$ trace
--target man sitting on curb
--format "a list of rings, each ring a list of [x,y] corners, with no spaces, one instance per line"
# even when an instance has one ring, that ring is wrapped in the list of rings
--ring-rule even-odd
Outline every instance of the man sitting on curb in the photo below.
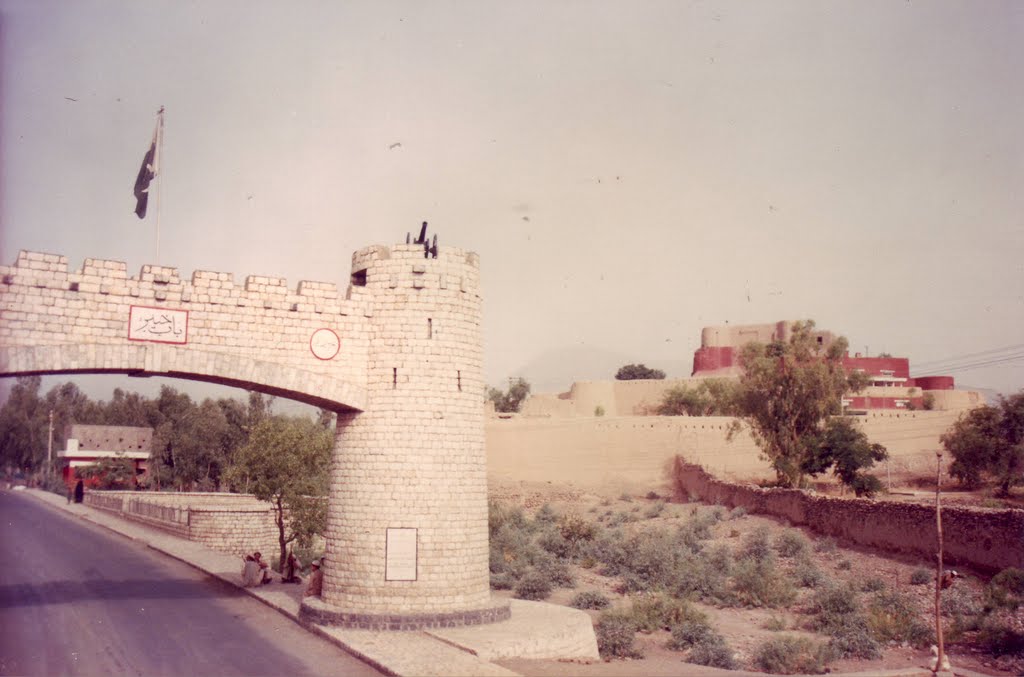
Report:
[[[307,587],[303,596],[306,597],[314,596],[319,597],[322,592],[322,583],[323,577],[321,568],[322,564],[322,558],[314,560],[311,564],[311,572]]]
[[[268,565],[261,560],[261,552],[257,551],[250,555],[245,555],[241,576],[244,587],[254,587],[258,585],[270,583],[271,579],[268,569]]]

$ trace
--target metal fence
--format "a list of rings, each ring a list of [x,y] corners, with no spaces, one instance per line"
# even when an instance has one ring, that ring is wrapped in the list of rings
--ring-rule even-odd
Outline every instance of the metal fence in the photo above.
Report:
[[[123,498],[119,496],[108,496],[99,494],[92,492],[85,492],[84,501],[87,505],[101,509],[119,513],[123,511]]]
[[[144,501],[140,499],[129,499],[126,512],[131,515],[135,515],[162,522],[184,526],[189,525],[190,521],[189,507],[180,507],[161,505]]]

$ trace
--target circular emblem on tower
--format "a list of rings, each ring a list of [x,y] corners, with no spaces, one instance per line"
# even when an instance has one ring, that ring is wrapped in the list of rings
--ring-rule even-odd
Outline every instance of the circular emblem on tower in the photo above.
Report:
[[[334,331],[328,328],[320,328],[313,332],[310,339],[310,347],[311,351],[315,357],[321,360],[331,360],[336,356],[340,349],[340,338]]]

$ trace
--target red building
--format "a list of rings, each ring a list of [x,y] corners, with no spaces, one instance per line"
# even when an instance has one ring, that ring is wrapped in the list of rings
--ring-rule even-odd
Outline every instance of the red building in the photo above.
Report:
[[[108,458],[124,458],[130,460],[134,466],[136,480],[147,472],[153,432],[152,428],[120,426],[106,426],[73,424],[68,427],[66,435],[66,449],[57,452],[57,456],[62,462],[62,476],[66,485],[71,489],[81,478],[77,470]],[[95,484],[96,481],[86,480],[86,485]]]
[[[869,377],[869,386],[862,391],[844,399],[844,406],[851,410],[925,408],[927,392],[955,390],[953,376],[929,376],[911,377],[909,359],[904,357],[865,357],[858,353],[851,357],[847,354],[842,360],[846,373],[861,372]],[[767,324],[707,327],[702,330],[702,345],[694,354],[692,377],[738,377],[742,371],[738,361],[740,349],[748,342],[769,343],[775,341],[788,341],[791,334],[792,320]],[[822,330],[815,333],[816,340],[824,348],[831,344],[836,336],[831,332]]]

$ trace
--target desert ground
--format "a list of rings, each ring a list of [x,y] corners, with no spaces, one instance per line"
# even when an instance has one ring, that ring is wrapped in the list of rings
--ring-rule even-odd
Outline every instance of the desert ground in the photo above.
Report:
[[[863,610],[876,609],[894,596],[909,608],[920,633],[927,631],[928,641],[879,641],[877,658],[833,658],[826,666],[831,673],[930,666],[930,645],[934,637],[934,563],[833,541],[774,518],[673,498],[665,487],[654,487],[641,495],[544,482],[491,481],[492,529],[494,511],[517,512],[534,524],[583,520],[601,533],[626,537],[654,529],[670,533],[696,521],[709,527],[700,547],[706,552],[719,549],[736,557],[756,535],[774,548],[773,559],[782,577],[793,581],[793,599],[769,604],[748,601],[705,602],[690,595],[689,606],[706,615],[709,624],[722,636],[735,658],[734,669],[761,671],[755,657],[759,644],[778,635],[805,637],[820,645],[829,639],[822,631],[813,631],[816,593],[829,585],[852,590]],[[981,610],[988,575],[958,568],[961,577],[944,594],[943,629],[947,652],[954,666],[992,675],[1024,675],[1024,653],[1017,649],[997,656],[981,638],[971,619]],[[525,675],[658,675],[728,674],[717,668],[687,663],[688,652],[666,648],[673,636],[666,628],[637,632],[634,645],[640,658],[610,658],[590,664],[549,661],[511,660],[501,664]],[[576,595],[587,590],[606,596],[611,608],[628,610],[648,592],[625,591],[622,576],[609,575],[606,566],[585,555],[569,564],[573,585],[555,587],[545,601],[569,606]],[[892,492],[882,499],[935,503],[934,478],[902,476],[893,480]],[[1021,495],[1005,501],[985,493],[951,492],[943,496],[944,504],[966,504],[996,508],[1021,505]],[[1024,634],[1024,608],[1000,617],[1004,626]],[[781,556],[780,542],[802,542],[796,531],[807,541],[798,556]],[[800,584],[807,571],[817,572],[815,585]],[[596,625],[604,610],[587,610]],[[839,489],[824,482],[818,490],[839,493]],[[516,596],[515,591],[495,589],[495,596]]]

